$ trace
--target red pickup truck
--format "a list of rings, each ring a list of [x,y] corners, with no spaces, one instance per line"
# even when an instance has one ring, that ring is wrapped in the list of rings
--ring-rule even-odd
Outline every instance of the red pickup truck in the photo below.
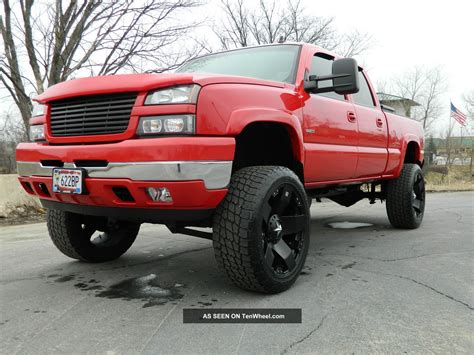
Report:
[[[21,143],[17,149],[18,179],[29,194],[38,196],[46,209],[49,234],[59,250],[69,257],[90,262],[101,262],[118,258],[131,247],[143,222],[164,224],[173,232],[212,239],[218,264],[235,284],[245,289],[268,293],[282,292],[293,284],[304,265],[310,238],[310,206],[312,199],[328,198],[347,207],[364,198],[386,200],[388,218],[395,228],[417,228],[422,221],[425,204],[425,192],[422,172],[424,139],[422,127],[415,121],[394,114],[380,104],[366,73],[352,58],[341,58],[317,46],[306,44],[280,44],[246,48],[208,55],[191,60],[172,74],[138,74],[83,78],[54,85],[37,97],[30,128],[31,143]],[[198,227],[213,227],[211,233]]]

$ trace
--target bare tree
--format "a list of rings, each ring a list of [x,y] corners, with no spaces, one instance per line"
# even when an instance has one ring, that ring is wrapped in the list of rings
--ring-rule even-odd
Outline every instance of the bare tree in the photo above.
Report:
[[[287,19],[281,14],[281,9],[277,7],[276,3],[260,0],[259,5],[259,11],[251,14],[250,18],[249,31],[253,36],[257,44],[274,43],[278,41],[279,34],[286,32],[285,29]]]
[[[351,57],[360,55],[370,49],[373,43],[371,35],[355,30],[345,34],[337,35],[332,47],[337,53],[344,57]]]
[[[468,127],[471,127],[472,127],[472,120],[474,120],[474,91],[470,91],[470,92],[463,95],[463,98],[467,112],[467,116],[468,116],[470,120],[468,120]],[[473,178],[473,173],[472,169],[474,157],[474,150],[472,144],[469,149],[470,149],[470,173],[471,181]],[[473,140],[472,136],[468,138],[468,139]],[[469,128],[468,128],[468,132],[469,132]]]
[[[474,91],[470,91],[470,92],[463,95],[463,99],[465,103],[466,108],[469,118],[474,119]]]
[[[452,165],[453,160],[452,156],[455,148],[455,143],[452,138],[455,126],[455,120],[451,119],[448,125],[448,126],[442,134],[442,137],[444,140],[446,155],[446,166],[448,167]]]
[[[238,0],[235,4],[227,0],[222,0],[223,11],[224,11],[226,17],[226,21],[223,21],[219,30],[215,29],[214,30],[220,41],[223,49],[228,49],[234,47],[245,47],[249,45],[249,39],[250,35],[248,17],[249,17],[248,10],[244,7],[243,0]]]
[[[22,122],[18,120],[12,110],[5,111],[0,118],[0,173],[14,173],[16,169],[15,149],[18,143],[26,140],[27,139],[25,130]]]
[[[411,117],[421,123],[426,132],[430,132],[435,121],[438,120],[443,112],[442,101],[442,95],[447,88],[446,80],[440,68],[430,68],[416,67],[399,76],[384,82],[384,92],[403,97],[416,102],[420,105],[414,109],[407,105],[405,108],[406,115],[409,116],[411,111]]]
[[[3,40],[4,52],[0,57],[0,81],[13,99],[21,114],[25,128],[27,127],[32,107],[30,96],[44,91],[47,87],[78,75],[100,75],[113,74],[123,71],[131,71],[142,70],[144,60],[149,70],[160,71],[176,67],[184,60],[187,54],[180,50],[171,51],[177,47],[176,42],[195,26],[197,22],[183,22],[179,15],[185,10],[199,6],[198,0],[137,1],[127,0],[72,0],[68,2],[57,0],[53,3],[36,3],[32,0],[19,0],[12,5],[9,0],[3,0],[3,10],[0,14],[0,32]]]
[[[230,49],[239,47],[289,41],[313,43],[334,51],[343,56],[352,56],[360,54],[371,46],[372,39],[369,35],[356,31],[349,33],[338,33],[333,25],[333,18],[320,17],[308,15],[300,0],[290,0],[282,5],[283,2],[272,0],[259,0],[258,4],[250,7],[251,1],[245,0],[232,1],[228,0],[221,0],[223,19],[215,25],[214,31],[220,42],[222,49]]]
[[[288,1],[286,9],[285,7],[280,14],[281,19],[284,24],[283,33],[280,38],[282,40],[289,41],[313,43],[332,50],[337,36],[333,24],[333,18],[327,18],[307,15],[305,10],[300,1],[296,1]]]

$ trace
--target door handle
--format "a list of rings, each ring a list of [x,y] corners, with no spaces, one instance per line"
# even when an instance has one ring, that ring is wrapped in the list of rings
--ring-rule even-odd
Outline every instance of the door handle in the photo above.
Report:
[[[379,128],[383,126],[383,120],[381,118],[377,118],[376,121],[377,128],[378,126]]]
[[[354,112],[349,111],[348,113],[347,111],[347,120],[352,123],[356,122],[356,116]]]

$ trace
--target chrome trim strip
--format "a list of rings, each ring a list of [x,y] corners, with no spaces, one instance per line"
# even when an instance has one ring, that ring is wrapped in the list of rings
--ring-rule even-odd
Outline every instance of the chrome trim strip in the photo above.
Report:
[[[232,166],[232,161],[168,161],[164,162],[111,162],[105,167],[81,167],[87,170],[89,177],[98,178],[127,178],[132,180],[149,181],[180,181],[203,180],[207,189],[218,189],[227,187],[230,181]],[[29,176],[34,175],[51,177],[53,166],[44,166],[39,162],[17,161],[18,174],[21,176]],[[75,163],[64,163],[64,168],[76,168]]]

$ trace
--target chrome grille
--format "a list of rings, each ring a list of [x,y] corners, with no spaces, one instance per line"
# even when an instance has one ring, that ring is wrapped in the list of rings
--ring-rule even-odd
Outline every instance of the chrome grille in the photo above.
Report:
[[[138,93],[121,93],[117,94],[86,96],[55,101],[51,102],[50,122],[51,128],[51,132],[53,136],[74,136],[89,135],[112,134],[123,133],[128,127],[131,112]]]

